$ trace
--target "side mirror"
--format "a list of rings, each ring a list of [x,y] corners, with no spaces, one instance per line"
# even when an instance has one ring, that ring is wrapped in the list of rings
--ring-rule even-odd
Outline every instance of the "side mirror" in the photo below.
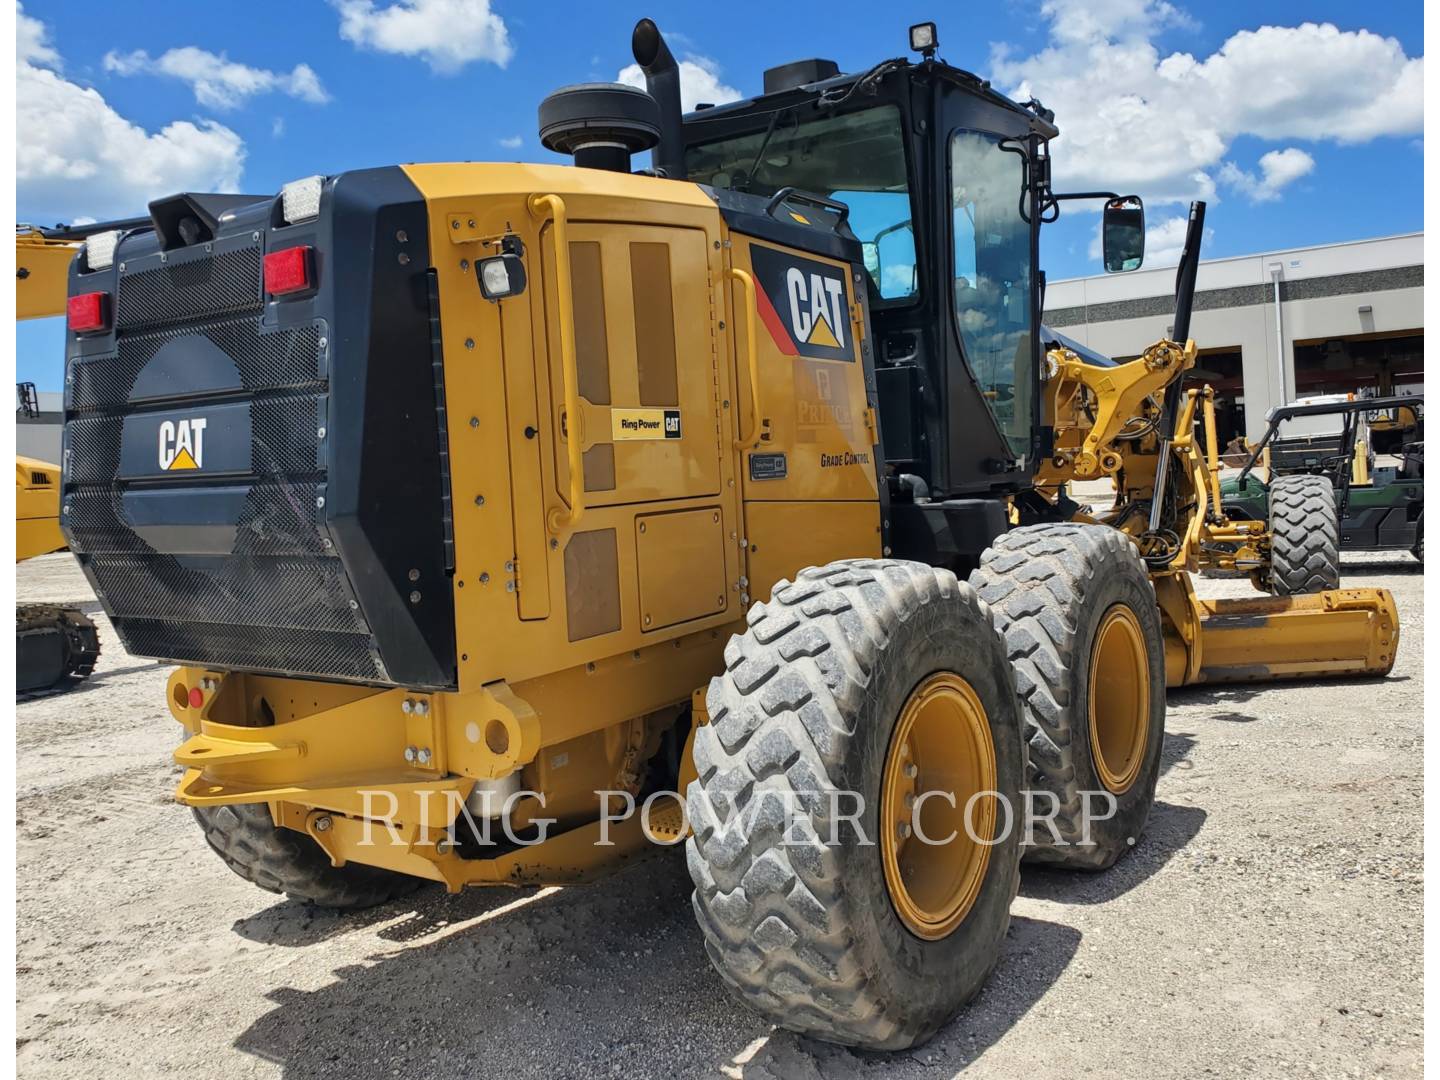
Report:
[[[1108,200],[1104,206],[1102,228],[1103,259],[1106,273],[1127,272],[1140,268],[1144,254],[1145,230],[1143,203],[1138,196],[1127,196]]]
[[[881,299],[897,299],[912,296],[917,290],[915,275],[916,256],[914,236],[908,219],[881,230],[870,245],[862,245],[862,251],[873,245],[875,265],[872,275]]]

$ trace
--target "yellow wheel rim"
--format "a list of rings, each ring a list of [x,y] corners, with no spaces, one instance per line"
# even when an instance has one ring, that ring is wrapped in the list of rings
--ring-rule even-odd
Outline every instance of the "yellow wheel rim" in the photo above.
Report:
[[[895,910],[909,931],[926,940],[944,939],[964,921],[981,890],[995,833],[997,802],[994,793],[996,785],[995,753],[986,711],[970,684],[952,672],[930,675],[913,691],[903,707],[889,747],[883,773],[880,812],[880,844],[886,884]]]
[[[1089,740],[1096,771],[1102,783],[1112,794],[1121,795],[1133,785],[1145,758],[1150,709],[1149,663],[1143,633],[1134,612],[1118,603],[1107,611],[1096,634],[1091,660],[1089,694]]]

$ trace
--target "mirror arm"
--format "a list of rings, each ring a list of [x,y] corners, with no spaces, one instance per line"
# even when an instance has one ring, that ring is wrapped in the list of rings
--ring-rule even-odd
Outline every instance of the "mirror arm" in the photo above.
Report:
[[[1049,193],[1048,198],[1053,202],[1076,200],[1088,200],[1099,199],[1112,200],[1121,198],[1121,196],[1113,192],[1100,192],[1082,192],[1059,194]]]

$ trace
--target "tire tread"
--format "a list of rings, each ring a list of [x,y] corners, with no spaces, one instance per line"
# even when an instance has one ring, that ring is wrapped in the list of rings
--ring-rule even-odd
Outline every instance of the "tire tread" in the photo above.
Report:
[[[844,790],[845,750],[865,688],[884,659],[891,639],[886,627],[908,620],[921,608],[956,596],[985,609],[969,586],[947,571],[900,560],[856,559],[808,568],[774,586],[770,601],[752,606],[744,633],[734,637],[726,651],[727,672],[711,681],[707,699],[711,722],[697,729],[694,752],[699,779],[690,785],[688,812],[695,831],[687,842],[687,862],[696,887],[691,900],[710,958],[723,979],[742,1000],[788,1029],[834,1042],[880,1049],[905,1047],[929,1037],[952,1013],[898,1016],[880,987],[854,961],[855,936],[846,916],[847,892],[834,852],[828,847],[784,846],[780,824],[766,817],[767,793],[788,794],[810,813],[795,815],[790,826],[810,833],[823,818],[823,797],[807,806],[806,794]],[[753,809],[756,823],[742,840],[739,829],[716,830],[715,822]],[[1018,886],[1018,865],[1010,883],[1011,901]]]
[[[357,910],[372,907],[415,891],[425,879],[354,863],[335,868],[323,850],[307,835],[275,826],[267,806],[238,804],[191,808],[209,846],[235,874],[264,890],[336,910]]]
[[[1334,489],[1328,477],[1306,474],[1280,476],[1271,482],[1269,493],[1269,519],[1271,534],[1270,584],[1272,592],[1279,596],[1307,594],[1339,587],[1339,529]]]

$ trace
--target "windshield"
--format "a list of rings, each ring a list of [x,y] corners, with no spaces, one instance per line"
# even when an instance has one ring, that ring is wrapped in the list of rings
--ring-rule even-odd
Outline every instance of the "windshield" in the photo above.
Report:
[[[773,114],[763,129],[688,147],[686,165],[689,179],[718,188],[730,188],[768,197],[786,186],[833,198],[850,206],[849,225],[863,246],[865,263],[877,296],[884,301],[910,298],[919,290],[900,112],[894,105],[884,105],[839,115],[792,107]]]
[[[954,303],[966,359],[1014,453],[1022,456],[1029,447],[1031,420],[1031,228],[1020,215],[1019,200],[1024,178],[1021,156],[1002,149],[999,135],[961,130],[952,137],[951,148],[954,254]]]

